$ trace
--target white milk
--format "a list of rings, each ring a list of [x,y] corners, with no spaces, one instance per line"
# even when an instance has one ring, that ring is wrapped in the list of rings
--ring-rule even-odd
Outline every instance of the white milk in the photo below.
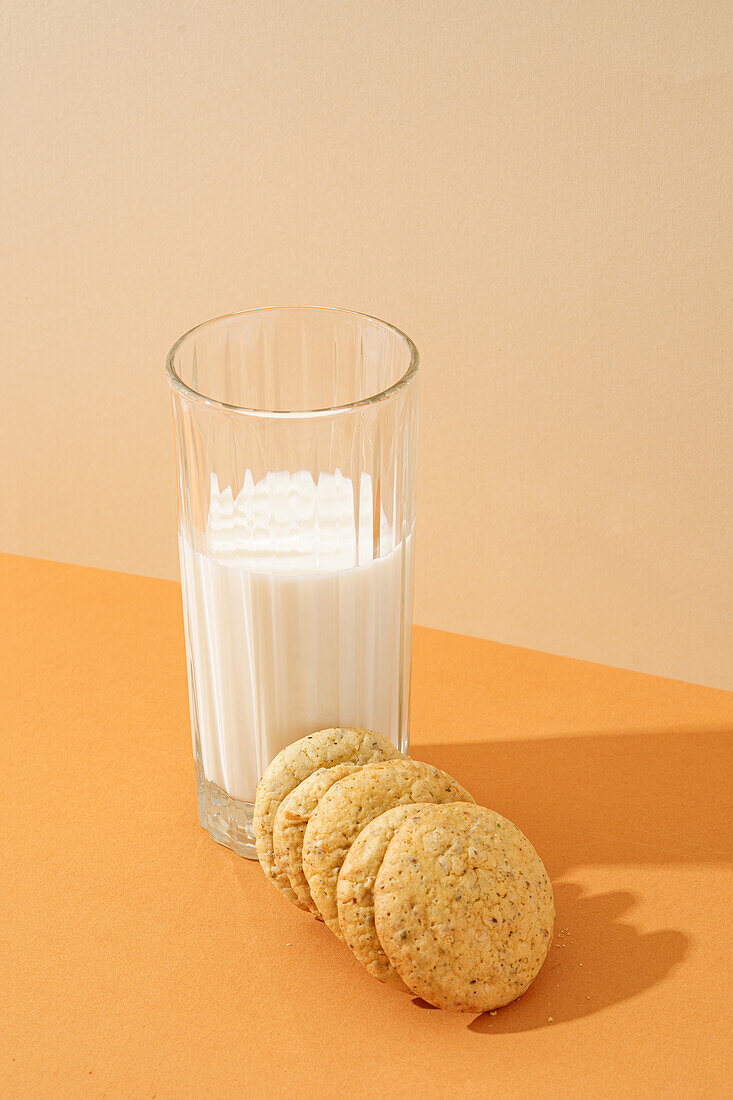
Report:
[[[353,483],[338,472],[320,476],[317,485],[308,472],[270,474],[256,484],[249,473],[236,500],[213,480],[204,550],[179,537],[194,738],[197,730],[204,776],[237,800],[252,803],[257,781],[270,760],[287,744],[315,730],[338,725],[372,728],[388,734],[396,744],[407,728],[411,655],[410,633],[413,568],[413,534],[397,544],[383,518],[377,536],[384,555],[372,560],[374,538],[370,478],[362,474],[358,507],[360,519],[358,545],[355,533]]]

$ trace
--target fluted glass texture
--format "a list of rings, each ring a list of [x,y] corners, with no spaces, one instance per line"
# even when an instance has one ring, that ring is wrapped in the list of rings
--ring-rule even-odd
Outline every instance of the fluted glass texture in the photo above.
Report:
[[[169,353],[167,368],[172,397],[178,472],[179,538],[192,729],[200,821],[215,838],[245,855],[252,855],[251,810],[257,779],[281,747],[315,730],[332,726],[364,726],[385,732],[402,751],[408,747],[418,402],[417,351],[409,338],[389,324],[357,313],[311,307],[287,307],[251,311],[210,321],[184,335]]]

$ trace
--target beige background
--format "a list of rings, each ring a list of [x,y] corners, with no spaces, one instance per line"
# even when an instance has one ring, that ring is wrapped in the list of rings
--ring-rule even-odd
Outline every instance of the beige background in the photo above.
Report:
[[[159,3],[63,0],[41,4],[11,0],[2,10],[3,207],[1,549],[159,576],[176,576],[173,459],[162,359],[174,338],[191,324],[220,312],[278,302],[331,303],[387,316],[414,336],[423,356],[419,550],[415,616],[420,623],[720,686],[731,686],[731,461],[728,137],[730,11],[728,3],[532,2],[274,2]]]

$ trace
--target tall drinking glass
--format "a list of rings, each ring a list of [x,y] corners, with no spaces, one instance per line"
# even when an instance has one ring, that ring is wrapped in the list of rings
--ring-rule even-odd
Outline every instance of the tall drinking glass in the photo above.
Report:
[[[179,536],[191,720],[200,822],[214,839],[253,859],[252,805],[258,778],[285,745],[317,729],[340,726],[364,727],[385,732],[402,751],[408,748],[418,400],[418,352],[409,337],[385,322],[357,313],[313,307],[257,309],[204,323],[177,340],[167,359],[177,449]]]

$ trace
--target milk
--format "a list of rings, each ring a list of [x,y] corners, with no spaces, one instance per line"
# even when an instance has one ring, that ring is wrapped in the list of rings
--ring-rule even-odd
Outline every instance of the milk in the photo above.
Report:
[[[333,726],[367,727],[387,733],[397,745],[406,743],[411,657],[410,633],[413,569],[413,534],[397,541],[383,513],[374,524],[370,478],[362,474],[358,497],[350,480],[339,472],[321,475],[316,483],[308,472],[272,472],[256,483],[248,471],[237,498],[212,479],[211,504],[205,535],[197,548],[183,534],[179,536],[194,744],[205,778],[235,799],[251,804],[259,777],[273,757],[287,744],[315,730]]]

